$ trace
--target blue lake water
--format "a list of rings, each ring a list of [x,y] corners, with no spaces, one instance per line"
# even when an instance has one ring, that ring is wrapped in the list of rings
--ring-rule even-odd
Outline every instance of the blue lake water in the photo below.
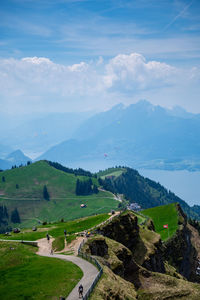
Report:
[[[177,171],[155,170],[142,169],[138,169],[139,173],[145,177],[147,177],[159,183],[185,201],[191,206],[195,204],[200,205],[200,172],[190,172],[186,170]],[[118,165],[127,165],[122,163],[117,163],[109,159],[103,159],[105,160],[79,161],[75,162],[77,163],[67,164],[68,167],[78,168],[81,167],[92,172],[94,172]]]
[[[190,172],[186,170],[176,171],[155,170],[139,169],[139,173],[145,177],[147,177],[157,182],[158,182],[173,192],[178,196],[185,201],[191,206],[195,204],[200,205],[200,172]]]

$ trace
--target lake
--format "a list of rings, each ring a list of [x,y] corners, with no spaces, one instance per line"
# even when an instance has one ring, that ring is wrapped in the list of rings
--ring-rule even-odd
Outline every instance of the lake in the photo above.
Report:
[[[137,169],[140,174],[153,180],[159,183],[185,201],[191,206],[195,204],[200,205],[200,172],[190,172],[186,170],[176,171],[159,170],[141,169]],[[68,167],[77,168],[81,167],[92,172],[97,172],[104,169],[118,165],[125,165],[127,164],[118,163],[107,158],[103,160],[79,161],[67,164]]]
[[[186,170],[176,171],[157,170],[139,169],[139,173],[145,177],[147,177],[159,183],[164,186],[169,190],[173,192],[178,196],[185,201],[191,206],[195,204],[200,205],[200,172],[190,172]]]

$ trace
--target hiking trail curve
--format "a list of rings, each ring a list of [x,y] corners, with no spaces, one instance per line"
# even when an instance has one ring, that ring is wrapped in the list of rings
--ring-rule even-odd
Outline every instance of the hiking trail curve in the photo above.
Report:
[[[70,255],[56,254],[58,253],[51,254],[52,245],[53,239],[52,239],[48,242],[46,238],[45,238],[38,240],[38,247],[39,249],[37,253],[39,255],[49,257],[56,258],[68,261],[70,261],[80,267],[83,272],[83,276],[81,279],[71,292],[66,299],[69,300],[75,300],[79,299],[78,290],[79,285],[82,284],[83,286],[83,296],[85,295],[91,286],[94,280],[98,274],[99,272],[97,268],[92,264],[85,260],[81,258],[76,256]]]

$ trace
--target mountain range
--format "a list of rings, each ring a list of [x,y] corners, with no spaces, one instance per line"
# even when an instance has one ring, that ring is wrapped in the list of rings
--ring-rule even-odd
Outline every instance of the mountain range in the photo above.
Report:
[[[73,139],[68,139],[54,146],[37,158],[40,159],[46,159],[59,162],[65,165],[83,161],[112,161],[113,164],[121,164],[137,167],[147,167],[169,169],[186,169],[195,170],[200,168],[200,144],[199,140],[200,124],[200,115],[188,113],[179,107],[173,110],[169,110],[159,106],[155,106],[144,100],[126,107],[121,104],[114,107],[109,111],[103,112],[91,117],[80,126],[73,135]]]

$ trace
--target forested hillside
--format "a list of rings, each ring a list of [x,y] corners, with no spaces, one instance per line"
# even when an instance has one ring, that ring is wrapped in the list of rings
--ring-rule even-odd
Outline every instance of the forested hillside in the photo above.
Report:
[[[172,192],[168,190],[160,184],[156,182],[142,176],[135,170],[130,168],[126,168],[126,172],[123,172],[120,176],[116,177],[114,176],[112,177],[108,176],[104,178],[106,179],[99,178],[99,182],[105,189],[110,191],[113,193],[125,194],[124,195],[128,201],[133,202],[137,202],[144,209],[167,204],[178,202],[181,206],[186,214],[190,217],[196,219],[200,219],[200,213],[199,206],[195,205],[196,206],[191,207],[184,201],[178,197]]]

